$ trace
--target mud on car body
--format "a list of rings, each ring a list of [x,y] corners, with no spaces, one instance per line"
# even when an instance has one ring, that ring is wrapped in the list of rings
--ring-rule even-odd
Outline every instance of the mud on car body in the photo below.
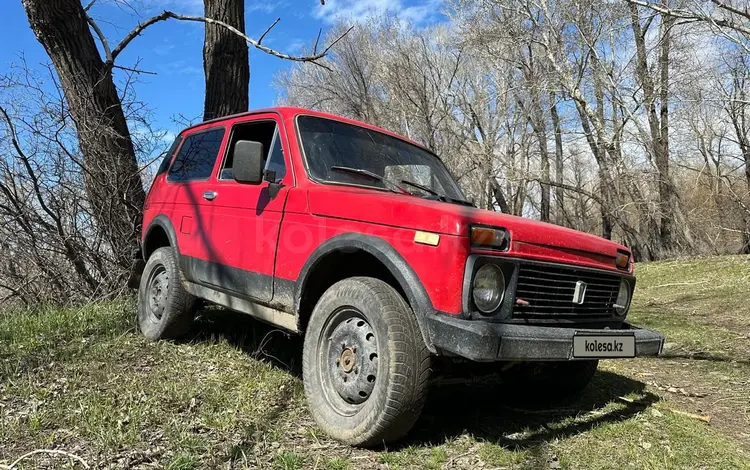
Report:
[[[659,333],[629,325],[626,318],[635,283],[631,253],[625,246],[592,235],[536,221],[478,209],[468,202],[442,161],[428,149],[388,131],[340,117],[296,108],[273,108],[206,122],[182,131],[163,160],[145,203],[141,246],[134,264],[131,286],[138,287],[138,315],[141,330],[150,340],[176,338],[186,333],[193,319],[198,298],[247,314],[304,337],[303,376],[309,407],[319,426],[335,438],[356,445],[374,445],[404,437],[421,412],[434,364],[463,362],[511,372],[506,388],[522,396],[545,394],[560,398],[576,396],[591,379],[601,358],[659,355],[664,339]]]

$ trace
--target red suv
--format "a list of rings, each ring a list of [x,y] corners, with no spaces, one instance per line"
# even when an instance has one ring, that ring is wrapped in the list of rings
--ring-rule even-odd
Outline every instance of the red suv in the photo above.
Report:
[[[309,408],[320,427],[335,438],[356,445],[373,445],[398,439],[409,431],[422,409],[433,365],[478,363],[512,378],[505,388],[517,396],[556,398],[575,397],[594,375],[599,359],[659,355],[664,339],[660,333],[631,326],[625,320],[635,283],[631,253],[626,247],[593,235],[528,219],[477,209],[469,202],[441,160],[428,149],[388,131],[340,117],[303,109],[275,108],[217,119],[186,129],[177,138],[161,164],[145,204],[141,245],[130,284],[138,287],[138,319],[143,334],[151,340],[180,337],[190,328],[198,298],[247,314],[293,333],[304,334],[303,377]]]

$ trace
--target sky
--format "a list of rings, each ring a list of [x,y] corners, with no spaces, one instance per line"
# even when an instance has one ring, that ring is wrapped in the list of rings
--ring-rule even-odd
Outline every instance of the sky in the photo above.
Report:
[[[139,37],[129,44],[117,60],[117,65],[149,71],[157,75],[141,74],[135,89],[138,99],[146,103],[152,111],[154,127],[173,135],[180,130],[174,120],[180,115],[198,122],[202,114],[204,86],[202,63],[203,23],[169,20],[151,26]],[[246,0],[246,34],[257,39],[276,18],[282,19],[263,41],[265,45],[288,53],[299,54],[305,45],[312,45],[321,27],[324,33],[339,20],[354,24],[372,14],[394,14],[420,25],[437,20],[443,0],[327,0],[323,7],[318,0]],[[112,47],[138,23],[167,9],[181,14],[203,15],[202,0],[126,0],[98,0],[90,12],[101,28]],[[0,31],[0,73],[4,73],[23,56],[30,67],[39,68],[50,60],[32,32],[20,0],[2,0],[4,24]],[[277,91],[273,86],[273,77],[281,71],[290,67],[291,63],[265,54],[250,47],[250,109],[257,109],[278,104]],[[123,72],[118,71],[116,77],[122,78]]]

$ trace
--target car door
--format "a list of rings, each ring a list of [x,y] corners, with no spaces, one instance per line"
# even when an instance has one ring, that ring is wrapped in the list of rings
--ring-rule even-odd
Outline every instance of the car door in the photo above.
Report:
[[[175,231],[180,258],[180,266],[186,278],[192,281],[200,281],[203,268],[212,256],[208,237],[211,227],[211,201],[213,197],[212,189],[215,183],[213,176],[220,152],[226,136],[226,130],[223,125],[193,132],[186,135],[168,171],[162,197],[168,202],[171,209],[168,215]]]
[[[211,263],[206,272],[202,273],[202,278],[205,283],[230,293],[263,301],[270,301],[273,296],[273,281],[276,249],[283,212],[289,188],[293,185],[293,176],[289,169],[288,148],[278,115],[273,114],[263,114],[252,116],[232,125],[222,164],[216,171],[215,181],[209,189],[216,195],[211,202],[211,226],[208,234],[210,258]],[[232,172],[234,144],[239,140],[249,140],[262,143],[265,157],[265,169],[275,171],[277,182],[283,185],[274,198],[269,191],[269,182],[265,181],[258,184],[237,183],[233,178]]]

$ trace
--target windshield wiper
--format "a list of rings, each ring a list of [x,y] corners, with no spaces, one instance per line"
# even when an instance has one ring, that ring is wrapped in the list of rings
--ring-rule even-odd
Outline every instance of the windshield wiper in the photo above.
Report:
[[[441,201],[446,202],[454,203],[474,207],[473,203],[459,199],[451,198],[441,194],[429,187],[421,184],[410,181],[411,180],[401,179],[400,183],[411,186],[430,194],[436,198]]]
[[[397,184],[378,175],[368,170],[349,167],[337,166],[331,166],[330,170],[357,175],[369,178],[383,183],[392,185],[397,191],[390,189],[390,191],[395,192],[411,195],[411,193],[407,191],[403,188]]]
[[[440,194],[434,190],[428,187],[402,178],[399,183],[405,184],[411,186],[428,193],[439,198],[443,199],[447,199],[446,197]]]

